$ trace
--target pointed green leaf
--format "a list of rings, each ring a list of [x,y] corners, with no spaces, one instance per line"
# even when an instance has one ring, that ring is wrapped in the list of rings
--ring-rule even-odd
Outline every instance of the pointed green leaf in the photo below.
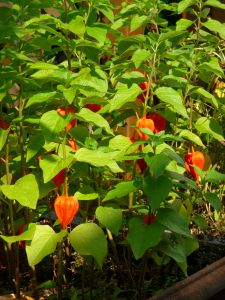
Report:
[[[192,132],[188,130],[184,129],[186,130],[182,130],[179,135],[179,136],[189,140],[202,147],[205,148],[205,146],[201,140],[199,136],[198,136]]]
[[[53,91],[55,92],[40,93],[36,94],[29,98],[28,103],[27,101],[26,108],[27,108],[33,105],[37,104],[41,105],[39,104],[47,102],[50,99],[54,97],[57,93],[57,92]]]
[[[69,122],[67,118],[63,118],[57,111],[49,111],[45,113],[44,113],[41,118],[40,121],[40,126],[43,134],[47,142],[52,142],[57,135],[57,134],[65,128]]]
[[[225,4],[223,3],[220,2],[222,1],[214,0],[208,0],[202,4],[204,5],[202,6],[210,6],[222,9],[225,9]]]
[[[2,150],[6,142],[8,136],[9,130],[4,130],[0,128],[0,151]]]
[[[149,204],[152,208],[154,212],[155,211],[159,208],[161,204],[166,198],[170,192],[172,188],[172,183],[170,179],[166,176],[162,175],[157,178],[149,176],[144,178],[143,186],[144,190],[144,193],[147,195]]]
[[[178,14],[181,14],[183,12],[189,7],[195,4],[196,4],[197,0],[181,0],[183,1],[179,1],[178,8]]]
[[[202,117],[200,118],[199,118],[195,124],[195,128],[202,133],[207,133],[209,134],[216,139],[220,141],[223,141],[224,139],[223,132],[222,128],[216,120],[212,118]]]
[[[123,182],[119,183],[113,187],[115,188],[108,192],[103,201],[106,201],[115,199],[123,197],[127,195],[132,192],[136,191],[137,187],[134,185],[134,181],[130,181],[126,182]]]
[[[170,87],[161,87],[157,89],[156,89],[155,93],[158,98],[162,101],[170,105],[174,110],[176,112],[186,118],[188,118],[188,115],[185,106],[183,105],[183,101],[181,96],[180,95],[177,91]]]
[[[211,19],[203,23],[202,24],[202,25],[211,31],[218,33],[221,37],[223,39],[225,39],[225,24],[220,22],[216,20]]]
[[[124,85],[121,85],[118,89],[115,95],[110,101],[110,112],[119,109],[124,105],[129,102],[134,102],[137,97],[142,91],[136,84],[133,84],[130,88]]]
[[[92,150],[84,148],[82,148],[78,150],[75,155],[75,159],[80,162],[84,162],[88,163],[97,167],[102,167],[106,166],[110,168],[113,172],[122,172],[122,171],[114,160],[114,157],[119,153],[115,152],[108,152],[106,153],[99,150]]]
[[[109,124],[108,123],[100,114],[93,112],[90,110],[86,108],[82,108],[80,112],[76,114],[76,118],[77,117],[89,123],[91,123],[101,128],[104,128],[107,133],[112,134],[113,134],[113,132],[110,128]]]
[[[42,134],[36,134],[38,135],[33,135],[33,136],[29,142],[27,150],[26,162],[27,162],[34,157],[43,146],[44,146],[45,142],[44,138]]]
[[[56,248],[58,242],[61,242],[63,238],[67,234],[65,230],[60,231],[59,233],[55,233],[55,231],[48,225],[36,225],[36,229],[32,240],[30,244],[26,243],[26,250],[29,266],[33,267],[36,265],[40,262],[41,262],[44,257],[54,252]]]
[[[170,162],[171,161],[169,157],[166,154],[162,153],[158,153],[160,154],[153,155],[149,155],[145,157],[145,161],[146,161],[150,169],[152,175],[156,177],[158,177],[163,174],[165,169]]]
[[[130,245],[135,258],[136,259],[138,259],[142,257],[148,248],[157,246],[164,232],[165,228],[165,227],[155,221],[153,224],[149,225],[145,224],[143,220],[142,219],[138,217],[133,217],[129,222],[128,234],[126,239]]]
[[[68,156],[65,160],[54,154],[50,155],[48,155],[43,157],[40,161],[40,166],[43,172],[44,183],[48,182],[49,181],[61,171],[61,170],[66,168],[70,166],[70,165],[74,159],[74,157],[72,156]]]
[[[161,208],[158,210],[157,217],[157,221],[172,231],[186,236],[191,237],[187,222],[181,217],[179,213],[172,209],[168,208]]]
[[[32,240],[33,237],[36,229],[36,224],[30,223],[28,226],[27,230],[24,230],[20,235],[14,236],[6,236],[0,235],[0,237],[8,243],[10,244],[16,242],[24,240]]]
[[[29,208],[34,209],[36,208],[37,202],[39,198],[39,194],[38,185],[35,177],[33,174],[29,174],[24,176],[18,180],[16,182],[14,185],[3,185],[2,184],[1,189],[3,193],[8,199],[12,200],[16,200],[22,205]]]
[[[222,206],[222,204],[217,194],[209,192],[208,192],[204,194],[205,199],[213,206],[213,208],[217,210],[217,211],[221,210]]]
[[[149,58],[150,56],[150,52],[144,49],[137,49],[134,53],[131,60],[133,61],[136,68],[139,68],[142,62]]]
[[[122,222],[122,213],[121,209],[118,208],[98,206],[96,210],[96,217],[100,223],[112,232],[113,234],[118,235],[120,228],[121,230]]]
[[[70,241],[73,247],[80,255],[89,256],[93,256],[97,263],[100,268],[102,267],[105,258],[107,254],[107,242],[106,237],[103,231],[97,224],[93,223],[87,223],[79,225],[77,227],[73,229],[69,236]]]

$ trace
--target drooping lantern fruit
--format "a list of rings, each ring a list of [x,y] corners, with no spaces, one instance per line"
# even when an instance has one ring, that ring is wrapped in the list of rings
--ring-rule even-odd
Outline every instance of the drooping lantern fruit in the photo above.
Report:
[[[10,123],[7,121],[1,120],[0,118],[0,128],[6,130],[10,127]]]
[[[68,113],[75,114],[75,109],[73,107],[63,108],[61,107],[57,109],[57,112],[63,117],[67,115]],[[69,131],[73,126],[74,128],[75,122],[76,124],[76,120],[75,118],[71,120],[67,126],[67,130]]]
[[[164,131],[166,128],[166,119],[164,117],[157,113],[153,112],[152,113],[148,113],[146,116],[147,119],[151,119],[154,123],[154,133],[159,133],[157,132]]]
[[[137,159],[137,164],[139,168],[141,173],[142,173],[146,170],[147,166],[147,164],[143,158],[139,158],[141,159]]]
[[[138,99],[140,99],[143,103],[145,101],[146,93],[146,91],[148,87],[148,82],[141,82],[139,85],[139,86],[142,90],[143,91],[139,96],[138,94]]]
[[[73,150],[78,150],[79,147],[77,146],[76,141],[75,139],[69,139],[68,142],[70,146]]]
[[[17,234],[19,235],[23,233],[24,231],[24,229],[25,225],[23,224],[21,224],[18,229]],[[21,240],[23,241],[19,241],[19,248],[21,249],[25,249],[25,240]]]
[[[56,186],[57,187],[59,188],[63,183],[65,179],[65,169],[62,169],[52,180],[53,182]]]
[[[143,217],[143,221],[147,224],[149,225],[154,223],[155,219],[155,215],[152,213],[149,215],[144,215]]]
[[[96,104],[85,104],[84,107],[87,108],[93,112],[98,112],[102,107],[102,105]]]
[[[138,119],[136,123],[136,127],[141,128],[146,128],[150,129],[153,133],[155,128],[154,126],[154,123],[152,119],[148,119],[145,117]],[[139,130],[137,128],[136,130],[138,134],[141,139],[148,140],[148,136]]]
[[[67,229],[65,228],[71,223],[77,212],[79,208],[79,203],[76,197],[72,196],[62,195],[63,196],[59,196],[55,199],[54,206],[55,212],[63,229]]]
[[[185,165],[188,172],[193,176],[196,181],[199,181],[199,176],[196,170],[191,165],[197,166],[199,169],[203,169],[205,164],[205,157],[203,153],[204,152],[199,151],[195,151],[193,152],[187,153],[185,156]]]

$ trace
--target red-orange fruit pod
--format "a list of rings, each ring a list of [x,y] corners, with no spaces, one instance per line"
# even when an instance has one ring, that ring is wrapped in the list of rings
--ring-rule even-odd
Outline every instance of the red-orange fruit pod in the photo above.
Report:
[[[71,223],[79,208],[79,203],[76,197],[72,196],[67,196],[61,195],[63,196],[59,196],[55,199],[54,206],[55,212],[63,229],[67,229],[65,228]]]
[[[10,123],[7,121],[1,120],[0,118],[0,128],[6,130],[10,127]]]
[[[63,108],[61,107],[57,109],[57,111],[60,115],[64,117],[65,116],[69,113],[74,114],[75,114],[75,109],[73,107]],[[67,126],[67,130],[69,131],[73,126],[74,128],[75,122],[76,124],[76,119],[74,117],[74,120],[73,118]]]
[[[136,123],[136,126],[140,128],[147,128],[154,132],[154,124],[153,120],[149,119],[146,118],[146,117],[142,117],[144,118],[140,118]],[[140,131],[141,130],[136,129],[136,130],[138,134],[141,139],[148,140],[148,136]]]
[[[154,124],[154,133],[159,133],[157,132],[164,131],[166,128],[166,119],[164,117],[157,113],[154,112],[147,114],[146,118],[153,120]]]
[[[138,99],[140,99],[143,103],[145,101],[146,93],[146,91],[148,87],[148,82],[141,82],[139,85],[139,86],[143,91],[139,96],[138,94]]]
[[[57,186],[55,187],[60,187],[63,182],[64,182],[65,178],[65,169],[63,169],[52,179],[53,183]]]
[[[203,169],[205,164],[205,159],[204,154],[200,151],[194,151],[196,152],[187,153],[185,156],[185,165],[188,172],[194,177],[196,181],[199,181],[199,176],[197,172],[191,165],[197,166],[198,168]]]
[[[96,104],[85,104],[84,107],[92,111],[93,112],[98,112],[102,107],[102,105]]]
[[[143,220],[146,224],[150,225],[148,224],[153,224],[155,221],[155,216],[152,212],[149,217],[149,215],[145,215],[143,216]]]

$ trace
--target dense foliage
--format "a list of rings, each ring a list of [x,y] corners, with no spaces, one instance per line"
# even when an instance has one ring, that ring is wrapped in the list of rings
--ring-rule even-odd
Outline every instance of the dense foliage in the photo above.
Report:
[[[214,7],[225,9],[225,5],[217,0],[184,0],[175,2],[159,0],[142,0],[124,1],[94,0],[85,1],[75,0],[13,0],[9,2],[2,0],[0,4],[1,77],[0,98],[0,204],[1,208],[0,231],[8,257],[9,275],[14,278],[18,297],[19,289],[19,251],[24,248],[35,280],[35,267],[46,257],[55,254],[58,258],[57,278],[58,298],[62,300],[62,288],[65,278],[66,260],[70,259],[81,268],[89,265],[92,271],[109,266],[118,274],[116,286],[123,288],[127,273],[138,299],[144,299],[144,280],[149,259],[160,265],[167,265],[173,259],[187,276],[187,256],[199,247],[195,234],[215,228],[219,231],[224,230],[224,183],[225,179],[224,136],[225,113],[224,74],[225,56],[224,52],[225,24],[210,18],[210,9]],[[137,277],[132,266],[134,260],[141,261],[138,273],[139,283],[132,280]],[[71,286],[72,299],[79,299],[79,287]]]

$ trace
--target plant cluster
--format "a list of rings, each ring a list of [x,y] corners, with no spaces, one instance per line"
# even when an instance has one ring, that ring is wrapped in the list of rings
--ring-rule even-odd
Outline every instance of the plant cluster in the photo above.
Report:
[[[66,260],[70,259],[79,267],[89,266],[91,271],[102,269],[107,264],[118,276],[116,285],[122,289],[128,276],[135,297],[143,300],[146,296],[145,277],[147,272],[154,276],[148,267],[149,259],[162,266],[166,266],[172,258],[186,276],[188,271],[187,258],[198,246],[198,240],[195,234],[216,227],[218,231],[224,230],[224,184],[225,180],[224,139],[225,110],[224,75],[225,56],[224,51],[225,25],[210,17],[211,7],[225,9],[225,5],[217,0],[184,0],[180,1],[146,0],[121,1],[97,0],[82,1],[78,0],[13,0],[9,2],[2,0],[0,4],[1,77],[0,98],[0,205],[1,209],[0,232],[8,260],[9,276],[14,279],[17,298],[20,292],[19,253],[25,251],[33,278],[33,289],[37,289],[35,282],[35,269],[44,258],[56,254],[58,263],[57,272],[58,299],[63,299],[63,287],[66,282],[65,276]],[[79,299],[79,288],[71,286],[72,299]],[[140,262],[140,269],[133,267],[135,261]],[[82,287],[83,300],[86,293]]]

